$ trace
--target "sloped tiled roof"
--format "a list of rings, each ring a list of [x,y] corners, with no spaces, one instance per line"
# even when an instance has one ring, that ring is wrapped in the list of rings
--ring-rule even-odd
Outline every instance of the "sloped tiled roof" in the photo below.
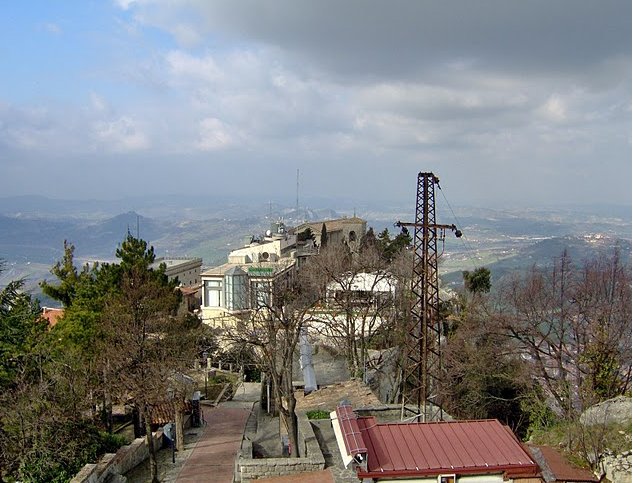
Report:
[[[553,482],[598,482],[598,478],[590,471],[585,469],[575,467],[568,463],[562,455],[558,451],[553,448],[544,446],[529,446],[529,449],[542,470],[544,480],[548,483]]]
[[[496,420],[460,421],[421,423],[377,423],[374,417],[357,419],[367,451],[367,470],[359,468],[358,477],[412,477],[443,474],[477,474],[504,473],[510,477],[519,476],[534,476],[539,474],[539,467],[508,428]]]
[[[48,321],[50,327],[55,326],[58,321],[64,314],[64,309],[58,308],[52,308],[42,307],[42,317]]]

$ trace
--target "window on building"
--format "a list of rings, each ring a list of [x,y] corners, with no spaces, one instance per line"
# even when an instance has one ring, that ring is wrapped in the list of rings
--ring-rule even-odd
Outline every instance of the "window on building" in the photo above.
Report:
[[[218,280],[208,280],[204,282],[205,290],[205,306],[210,307],[220,307],[221,305],[222,282]]]
[[[270,295],[271,290],[270,286],[270,282],[255,281],[251,283],[252,295],[252,300],[253,306],[257,308],[269,306],[270,304]]]
[[[247,275],[243,272],[239,274],[226,275],[224,279],[225,283],[225,298],[226,308],[231,311],[247,309]]]
[[[438,483],[456,483],[456,476],[454,475],[440,475],[438,478]]]

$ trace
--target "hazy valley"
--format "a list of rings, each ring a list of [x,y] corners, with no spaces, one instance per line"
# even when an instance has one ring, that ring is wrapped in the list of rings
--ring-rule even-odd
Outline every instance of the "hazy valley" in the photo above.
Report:
[[[397,221],[413,221],[413,207],[379,204],[365,206],[352,210],[342,210],[333,205],[317,209],[295,208],[274,203],[257,201],[229,202],[211,198],[182,198],[140,199],[116,201],[65,201],[34,197],[0,198],[0,258],[6,262],[4,272],[0,276],[0,287],[12,279],[25,278],[28,291],[41,298],[38,284],[40,280],[51,277],[49,269],[62,255],[63,241],[67,240],[76,246],[76,258],[79,263],[113,260],[116,248],[128,231],[150,241],[159,257],[202,257],[204,266],[212,266],[224,262],[228,252],[241,244],[245,235],[263,233],[272,221],[282,218],[288,225],[293,226],[305,220],[315,220],[357,215],[367,220],[376,233],[387,227],[393,235],[397,229],[392,225]],[[438,243],[438,249],[442,254],[440,267],[444,283],[454,286],[461,285],[461,271],[486,266],[492,270],[493,282],[514,270],[523,269],[533,264],[547,265],[566,249],[574,261],[580,262],[599,253],[612,252],[617,245],[624,260],[631,261],[631,207],[563,207],[537,210],[497,209],[470,207],[438,207],[437,223],[456,224],[465,235],[458,240],[449,232],[443,242]],[[42,299],[44,305],[53,303]]]

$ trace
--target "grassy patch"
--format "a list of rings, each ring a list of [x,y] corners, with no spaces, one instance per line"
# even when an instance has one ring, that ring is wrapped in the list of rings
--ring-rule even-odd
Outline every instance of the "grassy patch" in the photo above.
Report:
[[[308,419],[316,420],[321,419],[329,419],[330,416],[328,411],[322,410],[311,410],[306,412]]]

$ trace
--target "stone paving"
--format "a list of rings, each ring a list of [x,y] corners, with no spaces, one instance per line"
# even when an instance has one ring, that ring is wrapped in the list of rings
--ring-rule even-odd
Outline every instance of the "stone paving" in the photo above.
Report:
[[[188,428],[185,432],[185,451],[175,453],[175,463],[172,462],[172,448],[164,448],[157,452],[158,475],[161,482],[174,482],[184,463],[191,453],[204,429],[203,427],[200,428]],[[125,475],[128,483],[145,483],[150,481],[149,460],[139,465]]]
[[[179,483],[189,483],[206,481],[221,483],[233,483],[235,459],[240,447],[244,430],[246,423],[252,412],[256,401],[260,399],[260,383],[241,383],[237,388],[231,401],[222,402],[218,407],[208,411],[205,430],[198,440],[194,449],[185,462],[175,481]]]
[[[223,402],[217,407],[202,403],[203,416],[207,423],[200,428],[189,428],[185,430],[185,451],[175,452],[175,464],[172,460],[172,448],[164,448],[157,452],[158,472],[159,480],[164,483],[183,482],[224,482],[228,483],[233,481],[234,460],[240,445],[245,422],[253,407],[253,401],[259,400],[260,383],[244,383],[238,387],[232,401]],[[149,481],[149,461],[147,460],[125,475],[128,483],[145,483]]]
[[[260,443],[260,449],[272,456],[278,456],[281,448],[279,438],[279,419],[270,417],[264,411],[260,411],[256,402],[260,396],[260,383],[242,383],[237,389],[232,401],[222,402],[217,408],[203,404],[203,413],[206,420],[206,426],[199,428],[190,428],[185,431],[185,451],[176,453],[176,462],[172,464],[172,451],[168,447],[158,452],[159,478],[161,482],[173,482],[182,483],[205,482],[232,483],[236,455],[239,449],[243,432],[248,418],[254,412],[258,421],[257,433],[253,441]],[[359,481],[354,472],[344,468],[330,420],[311,421],[325,461],[326,470],[267,479],[261,483],[355,483]],[[144,483],[149,481],[149,467],[147,461],[126,475],[128,483]]]
[[[253,402],[236,402],[232,404],[229,400],[211,411],[207,417],[207,426],[184,464],[175,481],[179,483],[202,482],[232,483],[235,465],[235,458],[241,444],[244,427],[252,409]]]

